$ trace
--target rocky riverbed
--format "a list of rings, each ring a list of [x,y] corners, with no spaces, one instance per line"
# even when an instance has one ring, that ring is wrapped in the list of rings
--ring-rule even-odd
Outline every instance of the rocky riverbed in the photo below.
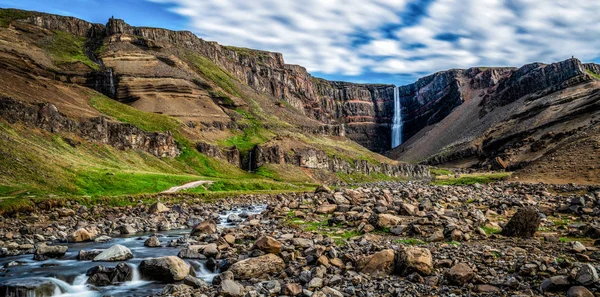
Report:
[[[505,183],[463,186],[434,186],[424,183],[378,183],[355,188],[331,190],[321,186],[316,192],[275,195],[249,195],[207,203],[191,198],[180,203],[159,203],[126,207],[113,207],[73,205],[0,219],[0,295],[11,296],[55,296],[63,294],[98,296],[164,295],[181,296],[557,296],[600,296],[600,283],[597,271],[600,267],[600,187],[560,185]]]

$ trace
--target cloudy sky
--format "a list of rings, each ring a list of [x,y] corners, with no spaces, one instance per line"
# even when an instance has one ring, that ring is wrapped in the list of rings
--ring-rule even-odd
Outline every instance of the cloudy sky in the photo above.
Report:
[[[94,22],[104,23],[111,16],[124,19],[132,25],[162,27],[177,30],[190,30],[202,38],[224,44],[282,52],[287,63],[304,65],[314,75],[330,79],[364,82],[407,84],[424,75],[451,68],[466,68],[474,66],[518,66],[532,62],[554,62],[575,56],[585,62],[600,61],[600,1],[596,0],[289,0],[51,0],[0,0],[0,7],[14,7],[75,16]]]

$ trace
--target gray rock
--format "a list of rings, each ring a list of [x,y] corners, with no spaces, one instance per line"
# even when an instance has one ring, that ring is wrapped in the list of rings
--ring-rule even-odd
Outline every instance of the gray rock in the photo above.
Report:
[[[50,258],[58,258],[63,257],[66,253],[69,247],[65,246],[48,246],[44,244],[45,245],[40,245],[36,250],[34,254],[34,260],[42,261],[46,260]]]
[[[558,275],[560,276],[554,276],[546,279],[542,282],[541,286],[541,290],[545,292],[550,292],[563,291],[567,289],[570,285],[570,283],[568,277],[563,275]]]
[[[239,297],[243,296],[243,287],[235,281],[226,279],[221,282],[220,289],[222,295],[224,296],[235,297]]]
[[[592,285],[598,283],[599,279],[599,278],[598,274],[596,270],[592,265],[588,264],[584,264],[579,271],[576,276],[576,281],[580,284],[586,286]]]
[[[129,248],[122,245],[117,244],[105,250],[93,259],[94,262],[112,262],[125,261],[133,258],[133,255]]]
[[[159,239],[155,236],[151,236],[144,242],[144,246],[149,247],[160,247],[161,245]]]
[[[569,297],[594,297],[593,293],[592,293],[586,288],[582,286],[573,286],[575,287],[571,287],[567,292],[566,296]]]
[[[505,236],[527,238],[531,238],[538,229],[540,224],[540,217],[536,208],[532,207],[522,207],[513,216],[503,229],[501,233]]]

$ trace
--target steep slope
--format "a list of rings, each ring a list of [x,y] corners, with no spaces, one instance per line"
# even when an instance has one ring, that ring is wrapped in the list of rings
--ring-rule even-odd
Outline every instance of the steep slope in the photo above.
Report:
[[[12,189],[44,188],[55,190],[65,185],[61,178],[54,187],[43,186],[43,179],[28,180],[35,171],[74,177],[86,175],[86,169],[115,171],[130,170],[157,173],[168,167],[171,174],[201,177],[316,182],[371,178],[421,178],[430,175],[426,167],[402,164],[372,152],[352,140],[381,151],[389,146],[388,107],[393,96],[393,86],[356,84],[327,81],[311,77],[303,67],[284,64],[280,54],[221,46],[198,38],[190,32],[175,32],[162,29],[131,27],[121,20],[111,19],[107,25],[93,24],[75,18],[14,10],[0,10],[0,69],[3,79],[0,83],[0,122],[4,128],[0,139],[7,150],[2,157],[8,173],[0,178],[0,184]],[[125,157],[116,156],[116,162],[89,167],[81,157],[95,152],[78,152],[85,147],[111,151],[116,155],[132,150],[142,154],[144,159],[155,158],[160,166],[127,166]],[[28,151],[25,146],[8,146],[12,142],[33,144],[34,139],[62,139],[76,150],[68,162],[61,159],[56,143],[44,141],[39,150]],[[295,153],[298,157],[279,162],[261,158],[259,152],[265,146],[286,147],[285,154]],[[38,166],[27,174],[19,174],[20,166],[29,166],[44,158],[56,161],[57,168]],[[67,193],[85,193],[78,185],[69,184]]]
[[[403,113],[406,117],[406,136],[411,137],[403,145],[388,153],[393,158],[415,162],[423,162],[439,165],[518,169],[551,153],[573,141],[573,136],[585,133],[597,134],[596,126],[600,117],[600,81],[597,73],[599,66],[594,64],[582,64],[578,59],[570,59],[565,61],[548,65],[539,63],[529,64],[518,69],[510,68],[474,68],[466,70],[453,70],[436,74],[420,80],[415,84],[400,88],[402,92]]]

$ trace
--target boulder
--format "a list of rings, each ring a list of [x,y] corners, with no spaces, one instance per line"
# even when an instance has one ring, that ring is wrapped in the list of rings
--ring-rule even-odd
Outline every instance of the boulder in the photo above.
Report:
[[[44,244],[39,246],[38,247],[34,253],[34,260],[42,261],[46,260],[50,258],[58,258],[63,257],[66,253],[69,247],[65,246],[48,246]]]
[[[14,279],[0,282],[0,291],[3,296],[28,296],[47,297],[54,296],[55,291],[58,289],[57,285],[53,282],[45,278],[24,278],[20,279]]]
[[[392,273],[394,269],[395,253],[393,249],[387,249],[366,257],[359,261],[358,266],[358,271],[365,274],[369,274],[373,276],[383,276],[388,275]]]
[[[502,231],[502,235],[512,237],[531,238],[538,229],[540,224],[540,217],[536,208],[532,207],[522,207],[517,211],[503,229]]]
[[[103,250],[90,250],[88,251],[84,250],[80,250],[77,257],[77,260],[84,261],[90,261],[103,252]]]
[[[194,227],[191,234],[192,236],[196,236],[204,234],[213,234],[217,232],[217,224],[212,220],[206,220],[195,226]]]
[[[594,297],[594,294],[591,292],[586,288],[582,286],[573,286],[575,287],[571,287],[567,292],[566,296],[569,297]]]
[[[203,280],[190,275],[189,275],[185,277],[183,281],[184,283],[185,284],[195,289],[204,288],[208,287],[208,284]]]
[[[380,228],[391,228],[395,226],[400,224],[403,220],[401,218],[390,214],[379,214],[378,217],[377,222],[377,226]]]
[[[333,191],[326,185],[321,185],[316,188],[314,193],[316,194],[323,193],[330,193]]]
[[[446,277],[450,283],[456,285],[461,286],[469,281],[474,278],[474,273],[470,266],[465,263],[458,263],[446,272]]]
[[[254,245],[254,249],[258,249],[263,251],[267,253],[278,254],[281,252],[282,247],[282,243],[271,237],[267,236],[262,236],[256,241]]]
[[[130,266],[125,263],[120,263],[114,268],[108,268],[101,266],[97,266],[92,268],[87,271],[86,275],[90,277],[88,279],[86,282],[87,284],[91,284],[95,286],[104,286],[115,285],[129,281],[131,281],[133,277],[133,270]]]
[[[93,259],[94,262],[112,262],[125,261],[133,258],[133,255],[129,248],[122,245],[117,244],[105,250]]]
[[[302,292],[302,287],[300,284],[294,283],[289,283],[285,285],[283,289],[283,293],[284,295],[293,296],[297,296],[301,294]]]
[[[144,246],[149,247],[160,247],[161,245],[160,241],[159,240],[156,236],[151,236],[144,242]]]
[[[220,287],[220,296],[233,297],[239,297],[243,296],[243,289],[242,285],[241,285],[236,282],[232,280],[226,279],[221,282]]]
[[[324,204],[322,205],[321,205],[317,208],[316,213],[321,214],[330,214],[336,211],[337,205],[333,204]]]
[[[124,225],[119,226],[119,230],[120,234],[126,235],[130,234],[134,234],[137,233],[137,230],[132,226],[128,224],[124,224]]]
[[[183,280],[186,276],[190,274],[190,265],[181,259],[175,256],[168,256],[164,257],[148,259],[142,261],[139,267],[140,273],[147,279],[167,282],[171,282]]]
[[[247,280],[253,278],[264,278],[269,276],[267,275],[271,275],[279,273],[285,269],[285,264],[283,260],[279,257],[273,254],[266,254],[266,255],[254,258],[246,259],[235,263],[231,266],[229,270],[233,273],[236,279]]]
[[[97,234],[94,232],[85,228],[80,228],[73,232],[69,238],[71,242],[77,243],[80,242],[86,242],[94,240]]]
[[[412,247],[405,247],[397,252],[396,260],[395,265],[395,272],[400,275],[405,276],[411,273],[416,272],[422,275],[429,275],[433,272],[432,256],[430,250],[426,248]]]
[[[583,264],[579,271],[578,272],[575,279],[578,283],[582,285],[587,286],[595,284],[599,282],[599,277],[595,267],[589,264]]]
[[[150,206],[149,211],[149,213],[153,214],[170,211],[170,209],[162,203],[158,202]]]
[[[563,291],[567,289],[570,285],[570,284],[568,276],[560,275],[556,276],[555,276],[545,279],[542,283],[540,287],[543,292],[554,292]]]
[[[196,250],[188,248],[184,248],[178,253],[178,257],[184,259],[199,259],[203,260],[207,259],[207,257]]]

